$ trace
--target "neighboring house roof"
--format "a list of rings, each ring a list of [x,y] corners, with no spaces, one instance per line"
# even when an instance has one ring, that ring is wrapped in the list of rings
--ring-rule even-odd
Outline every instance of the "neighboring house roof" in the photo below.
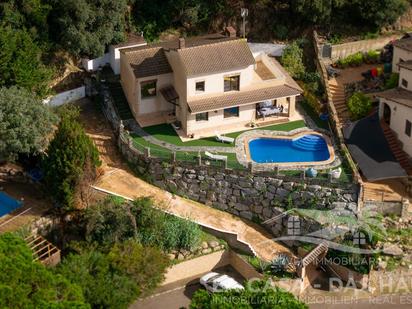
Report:
[[[256,102],[259,102],[275,98],[298,95],[302,92],[288,85],[280,85],[264,88],[258,88],[250,90],[232,92],[222,95],[189,101],[187,103],[191,113],[197,113],[226,108],[244,105]]]
[[[412,70],[412,60],[407,60],[409,61],[402,61],[398,63],[398,66],[402,68],[409,69],[407,70]]]
[[[136,78],[140,78],[164,74],[171,73],[173,72],[165,54],[165,51],[160,47],[154,47],[150,48],[142,48],[132,52],[128,52],[124,53],[133,71]]]
[[[404,38],[406,39],[401,39],[394,42],[393,45],[394,46],[405,50],[410,51],[412,52],[412,38]]]
[[[121,42],[118,44],[113,45],[114,48],[118,48],[125,47],[132,45],[142,44],[146,42],[143,36],[138,35],[130,33],[127,34],[127,39],[123,42]]]
[[[137,78],[164,74],[172,72],[170,65],[165,54],[168,50],[176,50],[179,54],[182,60],[187,75],[204,74],[245,67],[256,62],[247,44],[246,40],[232,37],[228,37],[220,34],[213,34],[204,36],[185,39],[185,47],[179,50],[179,39],[175,40],[156,43],[121,50],[122,54],[126,55],[128,61],[132,67]]]
[[[221,42],[218,44],[208,44],[200,46],[178,49],[177,50],[184,67],[187,76],[191,76],[225,71],[233,69],[243,68],[256,63],[251,51],[245,39],[239,39],[237,40],[232,40]]]
[[[402,88],[397,88],[392,89],[382,92],[381,92],[375,95],[377,97],[383,98],[394,102],[408,107],[412,109],[412,92]]]
[[[345,141],[352,156],[363,174],[368,181],[375,181],[394,178],[407,177],[406,173],[394,156],[386,139],[380,124],[378,113],[376,112],[372,115],[361,119],[352,123],[344,128],[343,131]]]

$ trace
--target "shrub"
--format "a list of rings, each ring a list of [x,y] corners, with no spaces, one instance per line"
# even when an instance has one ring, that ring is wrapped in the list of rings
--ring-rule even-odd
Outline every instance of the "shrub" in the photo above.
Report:
[[[21,88],[14,87],[8,88],[4,87],[0,88],[0,159],[14,160],[20,154],[38,154],[46,149],[54,130],[54,126],[57,121],[56,115],[38,99],[36,99],[28,90]]]
[[[89,308],[84,299],[80,286],[73,284],[63,276],[54,274],[52,270],[37,262],[33,262],[32,252],[21,238],[13,234],[7,233],[0,236],[0,267],[2,271],[0,273],[0,308]]]
[[[95,251],[90,251],[77,255],[71,254],[63,260],[56,271],[71,281],[71,282],[81,286],[85,297],[88,303],[94,308],[126,308],[132,301],[136,299],[139,294],[138,286],[131,277],[126,275],[116,267],[113,267],[108,256],[102,253]]]
[[[187,220],[166,214],[154,208],[152,200],[148,198],[141,198],[131,203],[115,201],[110,199],[89,208],[86,212],[83,219],[86,239],[89,243],[96,243],[102,248],[106,248],[111,246],[120,241],[121,242],[133,238],[139,240],[143,245],[147,246],[158,247],[164,251],[184,249],[188,250],[198,245],[201,238],[201,228],[196,224]]]
[[[380,52],[373,50],[371,50],[364,54],[365,62],[368,63],[377,63],[379,61],[380,57]]]
[[[130,276],[137,285],[139,289],[143,294],[151,291],[158,286],[158,284],[164,280],[164,274],[169,264],[169,258],[157,248],[151,247],[144,247],[132,239],[121,244],[117,244],[110,250],[109,257],[110,261],[114,268],[120,272]]]
[[[372,105],[371,99],[364,94],[360,92],[356,92],[349,98],[348,103],[348,107],[351,114],[354,119],[359,119],[364,117],[370,112]]]
[[[295,41],[289,45],[284,49],[283,54],[281,58],[281,62],[283,66],[293,78],[300,79],[305,72],[305,67],[303,61],[303,51],[298,42],[299,41]]]
[[[84,190],[88,190],[88,184],[96,177],[96,167],[100,165],[98,152],[92,141],[86,134],[82,126],[78,121],[79,113],[79,109],[75,108],[63,108],[60,112],[61,119],[56,133],[47,150],[47,156],[45,156],[42,163],[44,171],[46,184],[52,196],[60,209],[71,209],[81,203]]]
[[[137,199],[134,203],[139,209],[139,214],[136,219],[136,221],[138,228],[138,236],[140,240],[144,245],[155,246],[159,246],[162,250],[167,251],[175,249],[184,249],[189,250],[198,245],[201,238],[201,228],[196,224],[187,220],[168,215],[152,207],[152,203],[147,203],[148,199]]]
[[[235,308],[239,307],[239,301],[241,301],[241,308],[266,308],[289,309],[301,309],[308,308],[307,305],[295,298],[293,294],[277,287],[271,286],[269,282],[261,280],[262,281],[257,281],[249,282],[244,290],[227,290],[212,294],[203,289],[196,291],[192,299],[190,306],[191,309],[208,308],[217,308],[215,304],[221,304],[225,308]]]
[[[389,89],[396,88],[398,86],[399,80],[399,73],[391,73],[391,74],[388,79],[385,80],[385,83],[384,87],[385,89]]]
[[[350,66],[357,67],[355,66],[360,66],[364,61],[364,57],[363,53],[359,52],[356,53],[351,55],[350,55],[344,58],[340,59],[336,62],[337,65],[342,68],[346,68]]]

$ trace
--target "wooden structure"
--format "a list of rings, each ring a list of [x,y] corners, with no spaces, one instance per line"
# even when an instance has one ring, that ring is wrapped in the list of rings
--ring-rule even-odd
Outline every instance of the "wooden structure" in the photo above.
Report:
[[[26,236],[25,240],[27,244],[33,253],[33,260],[38,261],[47,266],[55,266],[60,262],[61,258],[60,254],[60,250],[46,239],[44,237],[37,235],[31,235],[27,237]]]

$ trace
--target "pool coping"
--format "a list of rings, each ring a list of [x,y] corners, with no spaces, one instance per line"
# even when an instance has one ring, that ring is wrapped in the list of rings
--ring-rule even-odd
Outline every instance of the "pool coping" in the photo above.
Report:
[[[247,166],[251,163],[255,167],[265,170],[272,170],[276,167],[282,170],[303,170],[307,168],[312,167],[318,170],[328,169],[336,167],[341,164],[341,160],[335,152],[332,138],[327,133],[322,130],[314,130],[307,127],[303,127],[288,132],[284,131],[258,130],[247,131],[238,136],[236,140],[236,152],[237,158],[240,164]],[[329,160],[310,162],[296,162],[274,163],[261,163],[255,162],[251,159],[249,147],[249,142],[254,139],[261,138],[288,139],[294,139],[307,134],[313,134],[321,136],[325,139],[330,156]]]

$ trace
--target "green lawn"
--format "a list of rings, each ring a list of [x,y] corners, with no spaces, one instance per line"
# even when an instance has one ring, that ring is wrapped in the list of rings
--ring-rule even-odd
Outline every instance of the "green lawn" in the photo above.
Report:
[[[151,143],[147,141],[142,137],[138,135],[132,135],[134,147],[143,153],[145,151],[145,147],[149,147],[151,155],[155,157],[164,159],[168,160],[171,159],[171,155],[172,151],[164,147],[159,146]],[[176,153],[176,160],[197,162],[198,158],[198,152],[180,152],[180,151]],[[216,153],[222,155],[227,156],[228,160],[228,168],[241,169],[245,167],[238,163],[235,153]],[[205,158],[204,152],[201,152],[202,160],[206,160],[210,161],[212,165],[217,165],[221,166],[224,164],[220,161],[211,161],[206,156]]]
[[[181,140],[174,130],[171,125],[167,124],[163,124],[143,128],[149,134],[161,141],[167,142],[179,146],[212,146],[233,147],[234,144],[223,143],[216,141],[214,136],[191,141],[183,142]],[[305,125],[304,121],[300,120],[299,121],[289,122],[288,123],[269,126],[266,127],[256,128],[258,130],[269,130],[286,131],[290,131],[299,128],[304,127]],[[227,136],[235,138],[247,130],[231,133],[225,135]]]

